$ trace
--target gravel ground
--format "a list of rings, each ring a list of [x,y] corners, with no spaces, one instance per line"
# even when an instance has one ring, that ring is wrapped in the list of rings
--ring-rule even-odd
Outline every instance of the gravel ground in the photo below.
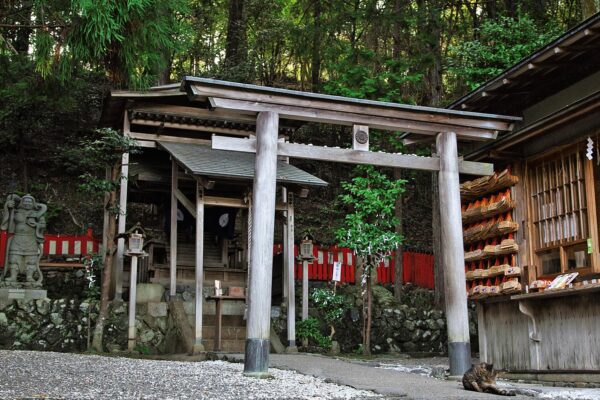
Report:
[[[163,361],[45,352],[19,351],[0,351],[0,399],[34,398],[55,399],[256,399],[349,399],[382,398],[371,392],[327,382],[321,379],[300,374],[295,372],[270,368],[271,379],[255,379],[242,376],[243,365],[219,361],[189,362]]]

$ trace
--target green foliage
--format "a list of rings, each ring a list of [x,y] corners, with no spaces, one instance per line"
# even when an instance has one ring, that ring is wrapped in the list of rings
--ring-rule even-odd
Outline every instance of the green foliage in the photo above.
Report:
[[[328,350],[331,346],[331,339],[321,333],[320,322],[315,317],[310,317],[303,321],[298,321],[296,324],[296,334],[297,338],[301,340],[306,339],[311,343]]]
[[[502,17],[497,20],[485,20],[478,30],[478,37],[473,40],[464,41],[450,47],[449,71],[456,85],[464,84],[469,90],[473,90],[553,39],[560,33],[560,29],[555,25],[538,26],[528,15],[523,15],[517,18]]]
[[[322,314],[326,323],[329,325],[334,325],[340,322],[346,312],[350,307],[349,303],[343,295],[333,293],[333,290],[326,288],[315,288],[312,292],[310,298],[317,308]]]
[[[361,166],[356,168],[359,173],[351,182],[341,183],[345,193],[340,198],[341,202],[352,210],[344,217],[344,225],[336,233],[340,246],[349,247],[360,257],[364,259],[366,264],[365,275],[369,274],[371,269],[377,264],[401,243],[402,239],[401,235],[395,232],[395,227],[399,222],[394,213],[396,201],[400,193],[404,192],[404,180],[392,180],[372,166]]]
[[[112,129],[105,128],[95,130],[95,135],[84,139],[80,142],[80,146],[70,149],[66,152],[65,156],[78,161],[71,166],[80,170],[93,171],[95,172],[86,172],[80,176],[80,190],[94,197],[102,197],[106,193],[115,190],[120,183],[120,179],[126,179],[125,177],[121,177],[115,181],[106,178],[104,174],[105,168],[114,167],[120,160],[123,152],[135,153],[137,149],[135,141]]]

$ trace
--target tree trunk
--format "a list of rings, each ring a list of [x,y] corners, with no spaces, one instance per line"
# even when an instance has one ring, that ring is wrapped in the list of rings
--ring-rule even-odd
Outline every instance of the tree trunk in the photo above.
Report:
[[[599,11],[595,0],[581,0],[581,9],[583,18],[586,19],[590,17]]]
[[[363,350],[363,356],[371,356],[370,342],[372,315],[372,294],[371,273],[373,269],[370,264],[366,267],[368,272],[366,276],[366,310],[365,309],[365,300],[363,295],[363,310],[366,311],[364,317],[363,319],[364,323]]]
[[[247,46],[246,39],[246,22],[244,14],[244,0],[230,0],[229,5],[229,12],[227,32],[225,64],[228,68],[233,68],[241,66],[246,60],[246,50]]]
[[[432,65],[429,66],[428,70],[429,92],[429,106],[435,107],[439,107],[442,102],[442,68],[441,41],[441,23],[442,25],[440,10],[436,7],[430,7],[429,8],[428,22],[430,35],[430,39],[428,45],[430,54],[432,58]]]
[[[444,309],[444,283],[443,268],[441,244],[440,214],[439,203],[438,172],[433,172],[432,175],[432,232],[432,244],[434,259],[434,303],[437,308]]]
[[[321,0],[314,0],[313,21],[314,21],[313,32],[312,54],[311,69],[311,83],[313,92],[317,92],[319,88],[320,82],[321,51],[320,50],[322,45],[321,40]]]
[[[116,225],[116,219],[114,216],[108,219],[107,240],[107,244],[103,258],[103,264],[100,306],[98,318],[96,322],[92,342],[92,349],[98,352],[103,352],[103,336],[106,320],[108,316],[108,310],[113,259],[116,249],[115,243]],[[114,208],[117,203],[117,193],[114,189],[109,195],[109,202],[104,206],[108,208]],[[112,167],[111,174],[111,181],[114,182],[118,181],[120,169],[118,163]]]
[[[403,283],[403,246],[401,243],[396,250],[394,266],[395,270],[394,289],[394,297],[399,300],[401,298]],[[403,196],[401,193],[395,203],[395,216],[399,221],[396,227],[396,233],[403,235]],[[398,180],[402,178],[402,170],[398,169],[394,169],[394,179]]]

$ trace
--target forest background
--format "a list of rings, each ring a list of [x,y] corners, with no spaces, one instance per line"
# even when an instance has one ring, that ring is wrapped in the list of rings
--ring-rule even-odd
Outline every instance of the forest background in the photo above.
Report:
[[[190,75],[361,98],[437,107],[446,105],[481,84],[600,9],[599,0],[157,0],[1,0],[0,13],[0,199],[10,192],[29,192],[49,205],[48,228],[50,232],[79,233],[92,223],[97,233],[101,231],[102,202],[78,189],[82,173],[105,174],[76,156],[82,140],[93,138],[109,89],[139,89],[180,81],[183,76]],[[340,164],[303,162],[296,164],[332,183],[328,188],[314,191],[300,206],[296,232],[312,231],[321,242],[333,242],[333,230],[341,212],[335,201],[341,189],[339,183],[352,177],[352,168]],[[395,171],[409,182],[401,203],[423,208],[421,212],[405,212],[404,226],[421,226],[422,234],[407,235],[407,246],[423,250],[431,250],[431,174]],[[342,128],[310,124],[294,134],[293,141],[305,142],[310,134],[314,144],[332,145],[349,144],[350,135]],[[374,147],[399,150],[396,137],[374,134]],[[410,152],[429,153],[428,146]]]

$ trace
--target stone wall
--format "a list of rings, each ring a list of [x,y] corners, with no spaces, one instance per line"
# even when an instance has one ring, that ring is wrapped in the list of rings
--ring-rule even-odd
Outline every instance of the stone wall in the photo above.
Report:
[[[409,285],[405,286],[403,295],[400,301],[396,300],[390,290],[382,286],[375,285],[373,291],[373,317],[371,341],[373,353],[426,353],[445,354],[447,350],[447,338],[445,313],[434,307],[433,296],[433,291]],[[339,287],[338,292],[346,296],[350,307],[341,324],[335,327],[336,333],[333,339],[339,342],[342,352],[352,352],[357,350],[362,340],[361,328],[362,324],[362,301],[360,287],[352,286]],[[474,304],[469,305],[469,315],[472,351],[478,351],[478,344],[476,325],[477,319]],[[283,343],[286,343],[285,307],[281,307],[281,315],[274,319],[274,325],[281,338]],[[316,308],[310,307],[309,315],[322,320]],[[328,328],[324,323],[321,330],[324,334],[328,332]],[[301,304],[301,297],[299,293],[295,304]],[[302,315],[299,307],[296,311],[297,316]]]
[[[98,311],[98,302],[81,301],[61,298],[62,299],[43,299],[31,301],[16,300],[8,304],[0,305],[0,349],[45,350],[68,352],[80,352],[88,349],[88,340],[92,336]],[[168,303],[148,303],[137,305],[136,325],[138,333],[138,352],[152,354],[165,352],[167,347],[168,323]],[[104,337],[106,350],[113,352],[127,349],[127,303],[117,303],[111,307]]]

